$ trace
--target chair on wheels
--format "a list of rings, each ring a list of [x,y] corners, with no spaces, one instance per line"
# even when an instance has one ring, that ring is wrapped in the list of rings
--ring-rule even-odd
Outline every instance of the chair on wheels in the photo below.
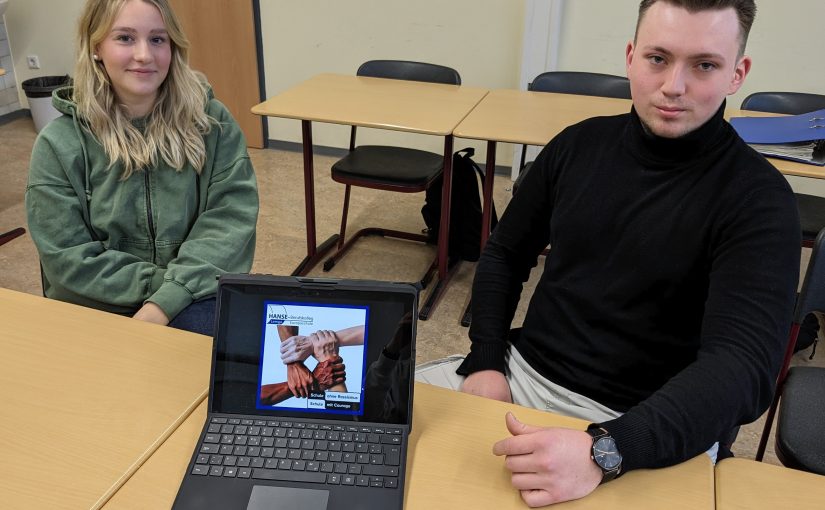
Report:
[[[741,104],[741,109],[755,111],[796,115],[818,110],[825,109],[825,95],[793,92],[759,92],[747,96]],[[819,231],[825,228],[825,198],[806,194],[796,193],[797,204],[799,212],[802,231],[803,246],[811,247]]]
[[[791,329],[773,399],[768,412],[755,459],[762,461],[774,417],[778,413],[775,447],[776,454],[782,464],[789,467],[825,475],[825,444],[821,437],[821,431],[825,425],[825,367],[789,367],[801,324],[805,316],[812,312],[825,313],[825,229],[816,236],[811,257],[795,307]]]
[[[391,146],[356,145],[356,126],[352,126],[349,153],[332,166],[332,179],[345,185],[345,191],[338,250],[325,261],[323,268],[328,272],[359,238],[368,235],[377,235],[427,243],[429,236],[419,233],[404,232],[377,227],[364,228],[355,233],[348,241],[345,236],[351,188],[355,186],[407,193],[423,192],[443,173],[444,155],[421,150]],[[372,60],[361,65],[356,74],[360,76],[460,85],[461,79],[458,72],[448,67],[426,63],[392,60]],[[425,286],[437,267],[434,262],[421,280]]]
[[[587,72],[557,71],[550,71],[538,75],[528,86],[528,91],[560,93],[626,99],[631,99],[630,84],[627,78],[620,76]],[[522,145],[519,175],[513,185],[513,194],[515,194],[526,173],[532,165],[532,161],[525,163],[526,155],[526,146]]]

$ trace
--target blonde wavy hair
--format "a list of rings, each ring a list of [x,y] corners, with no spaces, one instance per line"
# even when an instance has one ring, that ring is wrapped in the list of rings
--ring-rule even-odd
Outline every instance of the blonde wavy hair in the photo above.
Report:
[[[134,126],[123,107],[119,104],[105,68],[93,58],[96,48],[108,35],[116,17],[127,0],[88,0],[81,17],[78,32],[78,54],[75,70],[73,100],[77,106],[77,113],[83,124],[100,142],[110,160],[109,169],[119,161],[123,164],[123,180],[133,173],[157,165],[159,156],[171,167],[181,171],[187,162],[200,174],[206,159],[203,135],[209,132],[215,120],[207,115],[204,109],[209,96],[205,78],[188,66],[189,42],[167,0],[138,0],[154,5],[160,12],[171,43],[171,59],[168,75],[159,88],[155,104],[147,118],[144,132]]]

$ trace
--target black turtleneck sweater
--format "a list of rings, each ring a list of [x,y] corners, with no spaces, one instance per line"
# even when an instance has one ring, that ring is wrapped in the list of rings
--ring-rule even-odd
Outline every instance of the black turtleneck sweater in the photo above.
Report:
[[[590,119],[566,129],[544,148],[503,215],[478,263],[472,294],[471,351],[458,373],[466,374],[485,369],[504,371],[506,340],[521,289],[544,246],[551,245],[543,273],[532,298],[520,334],[511,336],[514,347],[543,377],[625,414],[602,425],[615,439],[624,459],[623,470],[672,465],[703,452],[734,426],[755,420],[769,404],[788,333],[799,272],[800,226],[793,193],[779,172],[738,137],[723,117],[724,103],[714,117],[695,131],[679,139],[666,139],[647,134],[634,110],[625,115]]]

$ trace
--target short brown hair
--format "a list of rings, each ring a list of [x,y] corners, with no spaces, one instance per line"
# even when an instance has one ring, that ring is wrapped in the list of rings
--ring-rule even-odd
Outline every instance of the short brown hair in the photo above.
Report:
[[[740,56],[744,54],[748,36],[756,15],[756,6],[754,0],[643,0],[640,2],[636,28],[635,41],[639,26],[644,15],[649,8],[654,4],[660,1],[682,8],[692,13],[710,10],[721,10],[729,8],[733,8],[736,13],[739,24],[739,29],[740,47],[739,52]]]

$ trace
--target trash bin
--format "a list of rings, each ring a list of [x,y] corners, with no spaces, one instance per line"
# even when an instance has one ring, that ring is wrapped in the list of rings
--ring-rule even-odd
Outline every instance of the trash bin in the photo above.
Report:
[[[29,79],[22,82],[22,88],[28,100],[36,131],[39,132],[52,120],[62,115],[52,106],[52,92],[59,87],[69,84],[71,81],[69,75],[63,76],[48,76]]]

